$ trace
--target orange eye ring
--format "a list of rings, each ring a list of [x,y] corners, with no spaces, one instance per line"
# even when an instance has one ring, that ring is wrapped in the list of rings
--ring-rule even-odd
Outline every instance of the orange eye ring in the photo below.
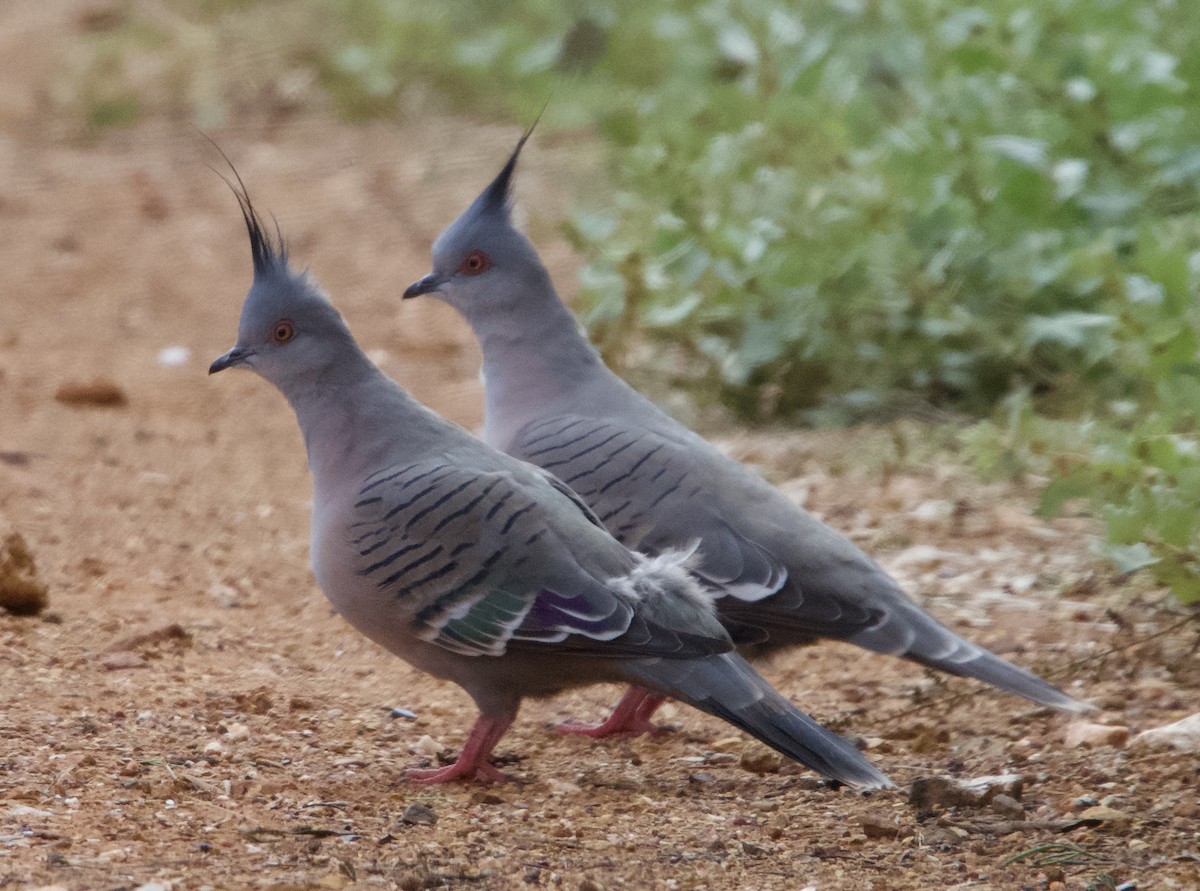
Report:
[[[295,335],[295,330],[293,322],[287,319],[282,319],[276,323],[271,332],[271,340],[277,344],[283,344],[292,340]]]
[[[475,276],[481,274],[489,269],[491,265],[490,259],[483,251],[477,250],[472,250],[464,259],[460,267],[460,272],[470,276]]]

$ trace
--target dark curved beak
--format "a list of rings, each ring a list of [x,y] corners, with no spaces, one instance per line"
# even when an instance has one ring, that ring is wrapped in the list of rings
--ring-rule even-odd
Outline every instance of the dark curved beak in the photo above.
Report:
[[[408,299],[422,295],[432,293],[438,291],[446,280],[432,272],[412,284],[403,292],[403,299]]]
[[[226,369],[232,367],[245,363],[254,353],[253,349],[235,347],[213,361],[209,368],[210,375]]]

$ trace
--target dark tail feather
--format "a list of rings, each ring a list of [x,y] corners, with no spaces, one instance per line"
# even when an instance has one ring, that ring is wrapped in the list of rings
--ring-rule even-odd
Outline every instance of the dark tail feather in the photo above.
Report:
[[[1017,695],[1036,703],[1063,711],[1080,714],[1097,711],[1096,707],[1073,698],[1055,686],[1035,675],[981,648],[978,655],[964,662],[949,662],[945,660],[925,658],[917,652],[906,653],[906,658],[924,665],[955,675],[983,681],[1009,693]]]
[[[849,637],[850,642],[878,652],[894,654],[926,666],[955,675],[979,680],[1042,705],[1069,712],[1080,713],[1095,711],[1094,707],[1073,698],[1048,682],[984,649],[961,638],[915,607],[890,613],[878,626]]]
[[[735,654],[722,654],[698,660],[665,660],[627,665],[627,669],[637,684],[685,702],[734,725],[785,755],[826,776],[844,783],[867,788],[892,787],[892,783],[865,759],[853,745],[798,710],[761,678],[745,660]]]

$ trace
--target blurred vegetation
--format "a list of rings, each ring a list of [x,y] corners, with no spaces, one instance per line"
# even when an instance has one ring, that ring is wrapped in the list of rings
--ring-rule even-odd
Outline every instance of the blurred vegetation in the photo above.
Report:
[[[983,474],[1045,476],[1044,512],[1087,505],[1106,522],[1109,553],[1123,570],[1148,568],[1186,601],[1200,599],[1200,449],[1196,440],[1200,393],[1200,314],[1195,297],[1200,260],[1200,4],[1184,0],[820,0],[663,0],[633,4],[610,0],[440,0],[305,0],[307,29],[292,36],[284,67],[305,71],[348,118],[395,114],[405,90],[418,83],[432,88],[450,110],[525,123],[551,98],[546,127],[592,128],[607,146],[611,187],[602,205],[581,209],[568,224],[568,235],[587,262],[581,276],[592,334],[608,353],[632,330],[668,342],[694,371],[693,382],[746,419],[845,423],[913,402],[977,419],[964,436]],[[196,20],[236,42],[239,22],[280,14],[280,3],[206,0],[196,3]],[[139,105],[119,88],[94,107],[98,123],[124,123]]]

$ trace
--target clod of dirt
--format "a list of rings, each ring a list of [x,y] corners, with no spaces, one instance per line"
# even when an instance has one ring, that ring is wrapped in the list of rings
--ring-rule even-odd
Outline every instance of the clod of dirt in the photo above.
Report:
[[[108,653],[133,652],[148,646],[162,643],[173,640],[187,643],[191,640],[190,636],[184,628],[177,623],[172,623],[149,632],[140,633],[123,639],[113,644],[104,651]]]
[[[1137,735],[1130,743],[1130,747],[1167,748],[1187,752],[1200,752],[1200,713],[1196,713],[1171,724],[1145,731]]]
[[[140,171],[134,176],[134,193],[138,196],[140,212],[145,219],[156,222],[161,222],[169,216],[169,207],[163,192],[146,172]]]
[[[988,804],[1000,795],[1005,795],[1018,803],[1022,793],[1023,779],[1020,775],[1007,774],[982,777],[970,780],[958,780],[947,777],[922,777],[914,780],[909,793],[909,803],[920,810],[933,806],[950,807],[958,806],[979,807]]]
[[[61,403],[74,406],[116,408],[126,406],[128,401],[124,391],[114,382],[100,377],[89,382],[68,382],[60,386],[55,394],[55,399]]]
[[[437,816],[433,809],[425,804],[416,803],[408,806],[400,817],[401,822],[408,824],[421,825],[434,825],[437,821]]]
[[[42,611],[48,604],[48,588],[38,580],[33,555],[24,539],[19,533],[12,531],[0,540],[0,606],[15,615],[34,615]]]
[[[1068,748],[1109,746],[1122,747],[1129,738],[1131,730],[1127,727],[1118,725],[1107,725],[1083,721],[1077,721],[1070,724],[1066,729],[1064,736],[1064,743]]]
[[[868,838],[884,838],[893,839],[898,837],[900,833],[900,827],[892,820],[873,814],[867,814],[860,817],[859,821],[863,834]]]
[[[86,9],[77,16],[77,24],[81,30],[92,33],[108,32],[120,27],[126,20],[126,14],[115,5],[97,5]]]
[[[782,767],[783,761],[779,755],[771,751],[759,750],[752,750],[742,754],[739,763],[744,770],[760,775],[778,773]]]

